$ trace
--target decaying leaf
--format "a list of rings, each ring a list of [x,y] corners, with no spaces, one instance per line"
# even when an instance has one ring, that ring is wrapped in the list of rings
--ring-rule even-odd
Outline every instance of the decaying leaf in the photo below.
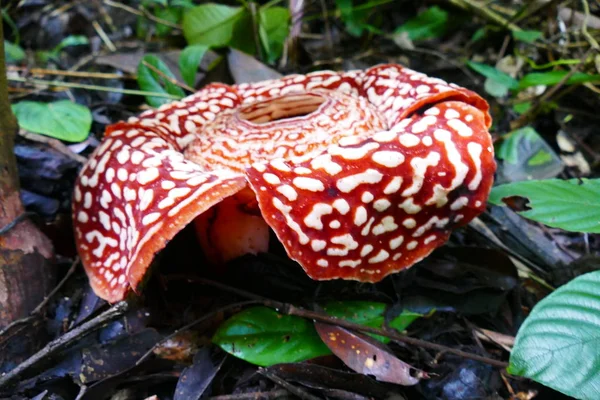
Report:
[[[353,332],[337,326],[315,322],[315,327],[320,337],[335,355],[341,359],[348,367],[359,373],[374,376],[377,380],[408,386],[417,384],[421,378],[428,377],[425,373],[400,360],[382,344],[364,335]],[[412,376],[411,371],[417,373]]]

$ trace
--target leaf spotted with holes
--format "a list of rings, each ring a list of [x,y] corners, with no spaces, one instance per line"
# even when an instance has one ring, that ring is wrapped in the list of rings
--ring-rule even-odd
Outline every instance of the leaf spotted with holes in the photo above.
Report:
[[[399,359],[382,344],[367,336],[353,332],[337,326],[315,322],[315,327],[320,337],[330,350],[350,368],[358,373],[375,376],[376,379],[383,381],[407,386],[417,384],[420,380],[410,372],[417,372],[423,377],[427,376],[420,371],[416,371],[413,367]]]

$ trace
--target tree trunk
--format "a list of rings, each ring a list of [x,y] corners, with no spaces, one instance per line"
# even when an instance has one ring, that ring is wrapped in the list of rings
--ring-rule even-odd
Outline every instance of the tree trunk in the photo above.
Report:
[[[19,185],[14,146],[14,141],[18,128],[17,122],[10,106],[6,73],[2,19],[0,17],[0,231],[15,221],[19,221],[5,232],[0,232],[0,329],[17,319],[28,315],[43,299],[51,287],[54,274],[50,264],[53,254],[52,244],[30,220],[18,218],[25,212],[19,196]]]

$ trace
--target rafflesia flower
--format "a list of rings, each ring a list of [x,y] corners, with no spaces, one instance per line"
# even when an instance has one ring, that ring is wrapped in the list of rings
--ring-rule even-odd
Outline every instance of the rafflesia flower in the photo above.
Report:
[[[466,224],[484,210],[495,167],[487,102],[473,92],[397,65],[380,65],[367,70],[338,73],[326,71],[255,83],[235,85],[213,84],[188,97],[108,127],[104,139],[81,172],[74,191],[73,214],[77,246],[93,289],[99,296],[112,302],[123,299],[130,288],[137,289],[154,256],[179,231],[194,220],[201,244],[210,260],[223,262],[242,254],[266,251],[271,227],[291,258],[297,261],[311,278],[322,280],[339,278],[373,282],[416,263],[446,241],[452,229]]]

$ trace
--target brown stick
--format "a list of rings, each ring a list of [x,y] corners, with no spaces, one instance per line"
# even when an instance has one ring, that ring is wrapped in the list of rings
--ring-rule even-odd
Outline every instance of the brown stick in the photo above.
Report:
[[[0,389],[5,389],[24,373],[42,361],[59,352],[65,349],[79,339],[102,327],[107,323],[116,319],[123,315],[129,309],[129,304],[125,301],[115,304],[115,305],[103,313],[52,341],[39,351],[0,378]]]
[[[259,301],[264,305],[274,309],[283,314],[297,316],[321,322],[339,326],[347,329],[380,335],[405,344],[432,350],[453,354],[465,358],[481,362],[495,367],[504,369],[508,367],[508,363],[506,362],[455,349],[446,346],[407,336],[391,330],[387,329],[369,327],[327,315],[328,314],[296,307],[290,304],[280,302],[265,298],[261,296],[214,281],[202,278],[194,278],[194,282],[197,282],[224,290],[237,295]]]

